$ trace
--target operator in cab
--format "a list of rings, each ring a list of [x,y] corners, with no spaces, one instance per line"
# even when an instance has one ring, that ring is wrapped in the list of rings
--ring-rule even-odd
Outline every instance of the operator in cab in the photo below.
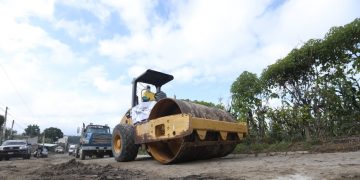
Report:
[[[151,87],[148,85],[147,85],[142,97],[143,102],[154,101],[155,101],[155,95],[152,91],[151,93]]]

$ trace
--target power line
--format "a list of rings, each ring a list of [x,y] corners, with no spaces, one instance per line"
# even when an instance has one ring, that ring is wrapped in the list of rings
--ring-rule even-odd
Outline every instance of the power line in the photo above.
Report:
[[[14,124],[21,129],[23,130],[27,129],[26,128],[24,128],[28,126],[24,123],[18,120],[20,119],[18,118],[14,115],[8,111],[7,114],[9,118],[10,115],[15,122]],[[1,106],[0,109],[3,109],[4,111],[5,113],[5,111]]]
[[[8,115],[12,117],[13,119],[14,121],[15,119],[15,124],[22,129],[25,129],[24,126],[27,126],[22,123],[17,123],[19,122],[19,118],[16,117],[12,114],[8,112]]]
[[[19,124],[15,121],[14,120],[14,124],[24,130],[25,130],[24,126],[23,126]]]
[[[20,125],[23,123],[18,123],[18,118],[16,117],[12,114],[8,112],[7,111],[7,115],[12,117],[15,125],[21,129],[25,130],[25,126],[27,125],[22,126],[24,125]],[[0,107],[0,109],[4,110],[5,113],[6,110],[4,108]],[[4,128],[6,128],[5,126]]]
[[[8,116],[9,115],[15,119],[15,120],[19,121],[19,118],[15,117],[15,116],[8,112]],[[18,124],[19,126],[21,125],[19,124]]]
[[[1,107],[0,108],[0,109],[4,111],[5,113],[5,109]]]
[[[10,116],[15,120],[19,121],[19,118],[18,118],[14,115],[8,111],[7,114],[9,116]],[[0,106],[0,110],[1,108],[5,113],[5,109]],[[22,122],[23,125],[26,126],[25,123]]]
[[[11,79],[10,78],[3,65],[0,63],[0,66],[8,80],[12,86],[18,96],[21,100],[22,102],[30,113],[33,114],[29,107],[22,96],[21,95],[17,89],[15,85]]]
[[[0,102],[0,105],[6,107],[6,105]]]

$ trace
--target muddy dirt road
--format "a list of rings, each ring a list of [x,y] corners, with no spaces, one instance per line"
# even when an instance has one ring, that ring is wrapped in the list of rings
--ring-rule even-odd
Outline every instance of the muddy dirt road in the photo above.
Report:
[[[7,161],[0,161],[0,179],[360,179],[360,151],[356,152],[336,153],[310,154],[304,154],[300,152],[284,154],[272,154],[268,155],[262,154],[256,157],[253,155],[230,155],[223,158],[200,161],[171,165],[162,165],[146,156],[139,156],[136,161],[124,163],[115,162],[113,158],[93,159],[89,159],[82,161],[66,155],[50,155],[49,158],[40,159],[32,158],[30,160],[14,159]]]

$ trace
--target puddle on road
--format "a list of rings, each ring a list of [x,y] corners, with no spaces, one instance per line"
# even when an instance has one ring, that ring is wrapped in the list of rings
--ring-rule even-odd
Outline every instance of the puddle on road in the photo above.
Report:
[[[311,177],[300,174],[294,174],[296,175],[292,175],[280,176],[273,179],[276,180],[310,180],[314,178],[311,178]]]

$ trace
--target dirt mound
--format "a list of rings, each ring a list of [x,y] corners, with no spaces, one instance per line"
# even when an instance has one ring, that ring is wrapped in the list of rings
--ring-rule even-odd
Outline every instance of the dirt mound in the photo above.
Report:
[[[325,142],[319,145],[312,147],[311,151],[314,152],[328,153],[333,152],[340,152],[359,151],[360,149],[360,137],[347,137],[345,138],[340,138]]]
[[[81,162],[76,161],[75,159],[72,159],[67,162],[51,166],[47,168],[43,169],[39,169],[30,174],[37,174],[43,179],[69,179],[67,178],[74,179],[135,179],[145,179],[146,175],[143,172],[139,171],[123,169],[115,168],[110,165],[103,166],[95,164],[85,164]]]
[[[59,164],[57,165],[52,166],[51,169],[55,170],[59,170],[70,169],[82,167],[84,166],[84,164],[75,160],[76,159],[72,159],[68,161],[69,162]]]

